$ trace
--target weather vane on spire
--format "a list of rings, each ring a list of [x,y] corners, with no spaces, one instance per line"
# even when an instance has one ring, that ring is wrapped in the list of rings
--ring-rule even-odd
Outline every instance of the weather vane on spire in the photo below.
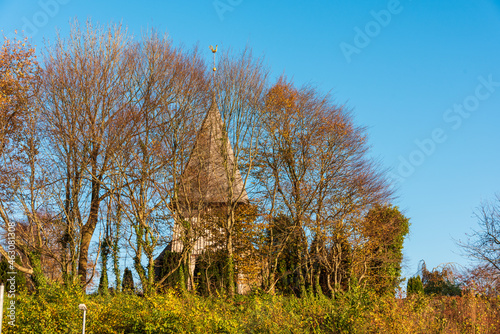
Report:
[[[215,73],[217,69],[216,70],[215,63],[215,54],[217,51],[218,45],[216,45],[214,49],[212,45],[210,45],[210,50],[212,51],[213,55],[213,65],[214,79],[215,77]]]
[[[212,51],[213,55],[213,80],[214,88],[212,96],[213,101],[211,102],[215,103],[216,95],[216,85],[217,87],[216,78],[216,70],[217,72],[216,66],[216,62],[215,55],[217,51],[218,45],[215,46],[215,49],[211,44],[210,46],[210,50]]]

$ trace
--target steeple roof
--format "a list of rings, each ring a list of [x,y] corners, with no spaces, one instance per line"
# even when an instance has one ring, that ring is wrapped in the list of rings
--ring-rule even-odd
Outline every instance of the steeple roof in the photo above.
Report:
[[[179,192],[179,198],[181,202],[185,202],[189,201],[192,205],[197,206],[199,202],[203,200],[204,204],[227,203],[232,186],[232,201],[247,202],[248,198],[241,175],[235,163],[235,157],[228,137],[224,130],[224,125],[214,96],[210,107],[198,133],[195,142],[191,155],[182,175],[181,180],[181,188]]]

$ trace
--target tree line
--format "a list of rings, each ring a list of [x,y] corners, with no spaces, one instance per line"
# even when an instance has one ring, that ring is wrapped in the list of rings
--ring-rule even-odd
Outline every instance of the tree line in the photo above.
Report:
[[[493,200],[483,202],[474,213],[478,226],[468,235],[466,240],[458,240],[457,244],[462,251],[462,255],[469,259],[471,263],[464,267],[460,268],[454,263],[445,263],[431,270],[427,269],[424,260],[420,262],[418,274],[407,281],[407,294],[420,294],[454,296],[461,295],[465,292],[473,293],[485,297],[497,297],[500,293],[500,196],[497,195]]]
[[[108,285],[122,290],[123,256],[131,259],[143,293],[151,293],[170,285],[211,294],[218,289],[234,296],[236,282],[242,281],[271,293],[334,295],[357,286],[368,286],[380,293],[391,293],[400,283],[403,240],[409,231],[409,220],[391,202],[393,194],[385,174],[377,162],[369,158],[366,130],[354,124],[350,110],[313,86],[298,87],[284,75],[273,80],[262,58],[255,57],[248,48],[240,52],[227,51],[218,57],[215,77],[199,49],[176,46],[165,36],[153,31],[136,40],[120,25],[98,26],[74,22],[70,34],[47,45],[40,59],[25,40],[5,40],[0,53],[0,160],[0,216],[3,229],[2,256],[10,261],[8,242],[10,225],[16,251],[12,265],[26,276],[34,290],[54,282],[86,288],[99,277],[101,293],[108,293]],[[208,205],[203,198],[186,198],[186,189],[209,181],[202,175],[188,182],[183,175],[187,163],[196,153],[199,165],[209,164],[205,155],[193,151],[199,129],[214,100],[222,117],[221,167],[225,186],[214,190],[222,197],[217,207]],[[169,254],[169,261],[160,271],[155,259],[172,239],[175,226],[180,226],[181,252]],[[206,235],[210,230],[215,239],[198,260],[194,276],[189,269],[196,240]],[[243,192],[248,193],[249,201],[242,206]],[[243,187],[234,186],[242,179]],[[107,277],[113,272],[114,283]]]

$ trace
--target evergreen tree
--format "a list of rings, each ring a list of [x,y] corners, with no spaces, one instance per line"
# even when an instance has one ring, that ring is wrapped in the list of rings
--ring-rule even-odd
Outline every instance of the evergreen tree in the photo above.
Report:
[[[122,290],[125,292],[130,292],[134,291],[134,284],[132,272],[127,266],[124,271],[124,273],[122,283]]]
[[[109,241],[109,237],[107,234],[106,237],[103,242],[102,248],[101,265],[102,269],[99,285],[99,289],[98,287],[99,294],[107,296],[108,294],[109,296],[108,284],[109,286],[108,280],[107,265],[109,253],[110,251],[108,243]]]
[[[424,292],[423,284],[420,275],[415,276],[417,277],[412,277],[408,279],[407,286],[407,295],[414,294],[423,294]]]

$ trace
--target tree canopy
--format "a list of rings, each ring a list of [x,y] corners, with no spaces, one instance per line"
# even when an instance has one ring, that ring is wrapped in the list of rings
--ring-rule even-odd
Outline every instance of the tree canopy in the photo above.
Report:
[[[370,286],[379,293],[392,293],[399,283],[403,241],[409,230],[408,218],[390,203],[393,195],[384,172],[378,163],[368,157],[369,148],[365,129],[355,124],[348,108],[335,102],[334,98],[309,85],[298,87],[284,76],[272,81],[262,59],[254,57],[249,48],[239,52],[226,51],[219,58],[215,77],[198,49],[175,46],[169,38],[153,31],[136,40],[120,25],[103,26],[74,22],[70,34],[47,46],[39,66],[32,48],[20,42],[6,40],[1,53],[0,104],[1,108],[2,174],[17,177],[5,177],[0,204],[2,225],[7,239],[10,226],[15,226],[12,236],[21,255],[18,268],[28,275],[34,288],[55,281],[87,288],[101,272],[99,291],[105,293],[113,275],[116,290],[129,288],[131,271],[127,268],[122,282],[122,256],[131,254],[135,274],[144,293],[151,293],[177,278],[181,287],[195,289],[195,282],[204,282],[208,295],[221,287],[231,295],[244,280],[249,286],[299,295],[312,294],[334,295],[357,285]],[[218,180],[222,179],[217,202],[186,196],[185,189],[209,181],[198,176],[195,183],[184,174],[189,161],[196,165],[208,164],[211,158],[192,149],[202,136],[198,132],[210,107],[215,105],[214,117],[220,117],[220,135],[209,149],[220,150]],[[192,260],[197,241],[206,236],[207,231],[218,237],[195,270]],[[211,282],[210,266],[222,268],[225,276]],[[159,271],[155,259],[162,250],[169,262]],[[177,252],[171,247],[175,234],[182,245]],[[7,245],[3,243],[2,254],[7,257]],[[16,140],[18,149],[7,149]],[[112,277],[106,274],[112,264]],[[206,278],[192,277],[195,272]]]

